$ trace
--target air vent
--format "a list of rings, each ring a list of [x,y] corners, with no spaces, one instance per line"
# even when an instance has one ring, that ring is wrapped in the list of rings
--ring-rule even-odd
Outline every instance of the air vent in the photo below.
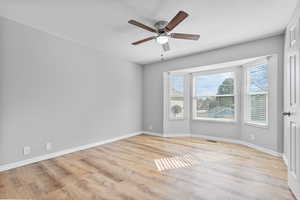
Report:
[[[212,143],[217,143],[217,141],[213,140],[209,140],[209,139],[205,141]]]

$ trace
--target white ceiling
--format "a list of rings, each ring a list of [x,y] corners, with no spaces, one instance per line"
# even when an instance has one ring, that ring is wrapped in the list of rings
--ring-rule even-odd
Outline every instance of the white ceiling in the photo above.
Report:
[[[165,59],[182,56],[198,52],[233,44],[278,34],[283,31],[297,3],[297,0],[176,0],[0,0],[0,15],[10,19],[33,27],[43,31],[74,41],[127,60],[141,64],[145,64],[155,62],[160,60],[162,49],[154,40],[137,46],[133,46],[129,43],[152,35],[152,33],[141,29],[127,23],[128,19],[135,19],[148,25],[152,25],[158,20],[170,20],[179,10],[183,10],[190,14],[186,20],[173,30],[173,32],[194,33],[198,33],[202,36],[199,41],[177,40],[173,39],[170,41],[171,51],[165,54]]]

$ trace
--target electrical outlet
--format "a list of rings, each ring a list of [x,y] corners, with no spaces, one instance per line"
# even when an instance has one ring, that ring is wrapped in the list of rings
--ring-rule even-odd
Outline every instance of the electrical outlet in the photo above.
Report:
[[[251,140],[255,140],[255,135],[253,134],[251,134],[250,137]]]
[[[148,129],[151,130],[152,130],[153,126],[152,128],[152,125],[149,125]]]
[[[46,142],[46,151],[48,151],[52,150],[52,143],[48,142],[47,144]]]
[[[25,146],[23,149],[23,155],[27,155],[31,153],[31,147],[29,146]]]

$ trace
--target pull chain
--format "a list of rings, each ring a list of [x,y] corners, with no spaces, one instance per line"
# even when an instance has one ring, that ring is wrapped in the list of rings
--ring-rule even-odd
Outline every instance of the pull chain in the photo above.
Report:
[[[164,61],[164,54],[162,52],[161,57],[161,61]]]

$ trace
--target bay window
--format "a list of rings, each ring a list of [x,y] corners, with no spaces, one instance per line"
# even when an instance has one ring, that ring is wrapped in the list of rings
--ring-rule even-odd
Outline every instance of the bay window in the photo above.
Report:
[[[269,93],[268,74],[268,58],[264,58],[239,66],[229,67],[225,69],[218,69],[206,71],[168,73],[165,80],[167,84],[165,100],[166,107],[165,111],[168,115],[168,120],[172,120],[187,121],[192,118],[194,120],[205,120],[227,122],[234,122],[240,119],[236,119],[243,113],[244,121],[246,124],[264,127],[268,125],[268,97]],[[243,97],[241,104],[239,106],[239,97]],[[238,85],[244,85],[243,89]],[[239,96],[236,94],[243,94],[243,96]]]

